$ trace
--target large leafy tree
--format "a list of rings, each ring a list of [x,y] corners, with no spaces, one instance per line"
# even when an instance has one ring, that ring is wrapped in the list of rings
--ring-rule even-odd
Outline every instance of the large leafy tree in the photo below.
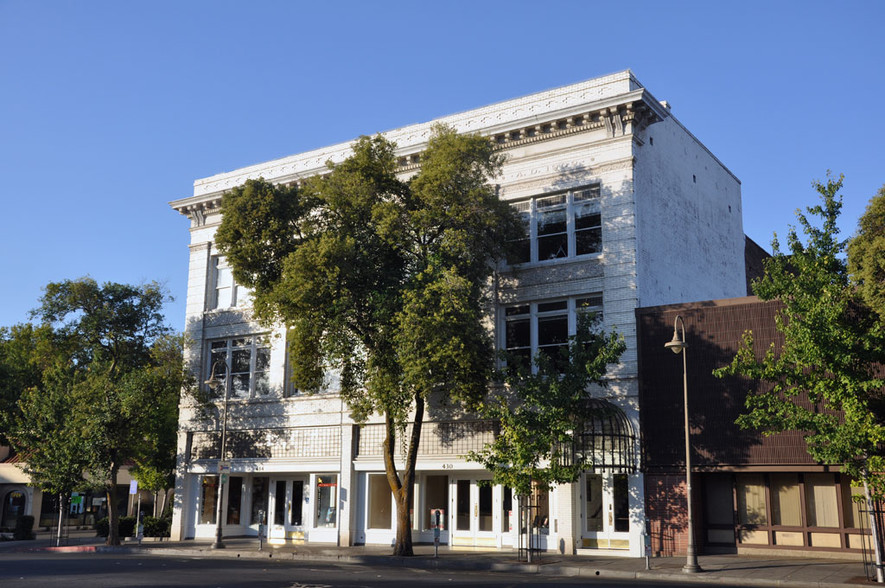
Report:
[[[39,335],[32,357],[39,369],[41,378],[21,391],[16,420],[9,434],[14,447],[27,455],[26,466],[37,483],[61,493],[71,491],[73,481],[85,475],[100,482],[106,487],[110,527],[108,544],[119,544],[116,478],[121,466],[131,462],[146,468],[159,468],[174,458],[174,418],[180,392],[190,386],[182,363],[181,342],[171,338],[160,309],[167,296],[157,284],[138,286],[110,283],[100,285],[89,278],[47,284],[40,306],[34,311]],[[157,451],[172,452],[159,457]]]
[[[493,474],[492,483],[511,487],[518,496],[530,496],[535,486],[548,490],[556,484],[575,482],[584,470],[593,466],[592,453],[575,452],[574,447],[589,420],[600,416],[600,405],[590,402],[589,387],[605,388],[609,384],[606,375],[608,366],[618,362],[625,349],[624,339],[613,333],[605,333],[600,330],[597,317],[581,313],[578,317],[577,332],[561,350],[561,356],[554,358],[538,353],[534,359],[535,369],[511,357],[502,376],[503,386],[484,403],[480,413],[498,424],[500,434],[480,451],[470,453],[468,458],[481,464]]]
[[[412,555],[410,512],[415,478],[415,466],[427,401],[432,397],[472,404],[484,395],[494,356],[489,334],[483,322],[486,287],[496,259],[504,257],[509,242],[523,234],[520,222],[509,206],[499,201],[488,180],[499,171],[502,160],[486,138],[459,135],[446,127],[436,127],[421,160],[421,168],[408,181],[398,178],[394,145],[382,137],[363,137],[354,144],[351,156],[338,165],[330,165],[328,174],[308,179],[300,188],[275,186],[262,180],[250,181],[226,194],[222,203],[223,219],[215,238],[239,282],[253,289],[255,316],[269,324],[283,322],[289,329],[289,348],[294,383],[305,392],[320,390],[328,367],[340,371],[340,391],[359,423],[377,413],[387,426],[383,450],[387,477],[397,505],[397,536],[394,553]],[[394,461],[399,437],[402,441],[411,422],[403,468]]]
[[[848,268],[853,281],[858,287],[862,296],[869,307],[875,310],[885,319],[885,186],[883,186],[871,200],[865,212],[859,219],[857,232],[848,245]]]
[[[796,212],[805,239],[804,243],[794,227],[787,234],[788,252],[781,252],[776,236],[773,243],[773,256],[765,262],[765,275],[753,283],[753,292],[763,300],[779,300],[784,306],[776,317],[776,327],[784,336],[783,346],[757,349],[751,332],[745,333],[743,343],[732,363],[716,372],[719,376],[740,375],[752,382],[766,383],[750,390],[746,402],[747,412],[738,419],[739,426],[761,430],[765,435],[794,429],[803,432],[810,455],[821,463],[842,465],[844,471],[864,485],[867,501],[882,491],[884,466],[880,449],[885,438],[883,394],[885,383],[878,369],[885,343],[874,312],[863,303],[857,289],[851,286],[846,258],[846,241],[839,239],[838,219],[842,205],[841,195],[842,179],[829,177],[826,183],[814,182],[822,203],[805,209],[807,214]],[[877,560],[881,563],[881,547],[876,544]]]

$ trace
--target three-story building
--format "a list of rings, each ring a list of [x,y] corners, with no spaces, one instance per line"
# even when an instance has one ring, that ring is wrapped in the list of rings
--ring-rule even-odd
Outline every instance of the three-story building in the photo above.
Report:
[[[627,71],[382,133],[396,144],[402,174],[416,170],[434,123],[445,123],[460,132],[486,135],[507,158],[500,176],[493,179],[501,196],[521,213],[528,228],[518,263],[501,268],[494,285],[496,342],[503,349],[532,355],[565,344],[576,328],[576,312],[589,307],[602,313],[605,328],[623,334],[628,348],[605,390],[590,391],[596,401],[618,408],[585,430],[582,450],[594,452],[596,466],[577,483],[538,493],[536,522],[546,549],[641,555],[644,527],[644,484],[640,466],[637,350],[635,308],[694,300],[746,295],[740,181]],[[186,327],[194,342],[188,358],[206,381],[222,365],[229,392],[226,424],[219,411],[207,415],[189,403],[182,404],[173,538],[210,538],[215,534],[216,498],[220,481],[224,486],[222,512],[225,535],[255,535],[266,516],[270,542],[301,541],[352,544],[391,544],[395,535],[395,510],[382,464],[380,419],[356,426],[336,391],[336,378],[330,373],[324,394],[303,396],[288,383],[285,328],[266,329],[251,320],[248,291],[237,285],[212,239],[221,218],[221,195],[253,177],[287,184],[324,171],[326,161],[340,162],[349,154],[350,144],[339,144],[195,181],[194,194],[171,204],[192,221]],[[450,419],[438,411],[423,428],[413,518],[414,541],[432,541],[433,512],[441,511],[443,544],[503,548],[517,545],[516,499],[509,488],[480,484],[489,474],[462,456],[490,440],[494,430],[482,424]],[[220,461],[220,429],[226,425],[225,455]]]

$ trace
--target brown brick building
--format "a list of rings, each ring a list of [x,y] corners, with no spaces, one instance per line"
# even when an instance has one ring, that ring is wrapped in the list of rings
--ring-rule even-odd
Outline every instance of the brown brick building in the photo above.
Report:
[[[653,554],[670,555],[685,553],[686,535],[682,360],[663,346],[672,338],[675,316],[683,316],[686,332],[694,526],[697,549],[701,553],[760,550],[860,554],[863,529],[868,526],[850,496],[859,492],[839,470],[839,465],[815,463],[806,451],[802,436],[796,432],[767,436],[740,429],[735,423],[752,382],[737,378],[716,379],[711,371],[732,361],[745,331],[752,330],[759,350],[783,342],[773,320],[781,304],[750,297],[636,309],[637,322],[643,466],[645,473],[646,510]]]

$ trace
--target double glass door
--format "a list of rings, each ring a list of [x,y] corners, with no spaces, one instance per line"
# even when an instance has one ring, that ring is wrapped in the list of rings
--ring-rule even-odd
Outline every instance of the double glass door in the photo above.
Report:
[[[497,536],[495,524],[499,517],[495,516],[496,510],[493,506],[497,501],[500,505],[500,487],[493,487],[490,483],[474,479],[455,479],[453,485],[452,507],[453,514],[452,527],[452,544],[467,546],[497,546]]]
[[[269,526],[269,540],[305,540],[305,534],[307,510],[306,505],[306,494],[307,480],[299,478],[278,478],[271,481],[270,511],[268,516]]]
[[[629,479],[627,474],[613,474],[609,473],[599,474],[588,473],[583,476],[582,496],[583,500],[583,542],[584,548],[605,549],[629,549],[630,514],[629,507]]]

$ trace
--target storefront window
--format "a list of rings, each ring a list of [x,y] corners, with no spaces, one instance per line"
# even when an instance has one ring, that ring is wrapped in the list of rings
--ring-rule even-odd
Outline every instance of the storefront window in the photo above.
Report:
[[[512,491],[510,487],[504,485],[502,496],[502,505],[501,528],[501,533],[507,533],[511,531],[511,519],[513,506],[512,505]]]
[[[316,516],[316,527],[335,527],[337,519],[337,475],[325,475],[316,477],[316,501],[317,505]]]
[[[839,527],[838,508],[838,503],[833,474],[805,474],[805,494],[808,525],[812,527]]]
[[[382,474],[369,474],[368,479],[368,528],[373,529],[390,529],[392,525],[391,490],[386,475]]]
[[[802,526],[799,482],[797,474],[772,474],[770,479],[771,491],[772,524],[784,526]]]
[[[537,507],[537,513],[534,519],[532,526],[540,529],[541,534],[549,534],[549,493],[547,489],[535,485],[533,489],[534,501]]]
[[[845,520],[845,528],[870,529],[869,515],[865,512],[867,508],[863,498],[864,494],[864,487],[856,486],[851,486],[848,479],[844,478],[842,487],[843,495],[843,509]]]
[[[424,487],[425,501],[424,518],[422,526],[423,531],[433,529],[435,512],[439,511],[441,520],[443,527],[447,526],[445,515],[447,511],[446,506],[448,502],[448,476],[440,475],[428,475],[425,479]]]
[[[736,483],[739,523],[743,525],[767,525],[767,511],[765,501],[765,487],[763,476],[759,474],[738,476]]]
[[[218,480],[217,476],[211,475],[207,475],[202,477],[201,498],[201,508],[199,520],[200,524],[215,524],[216,520],[215,516],[216,514],[217,486]]]

